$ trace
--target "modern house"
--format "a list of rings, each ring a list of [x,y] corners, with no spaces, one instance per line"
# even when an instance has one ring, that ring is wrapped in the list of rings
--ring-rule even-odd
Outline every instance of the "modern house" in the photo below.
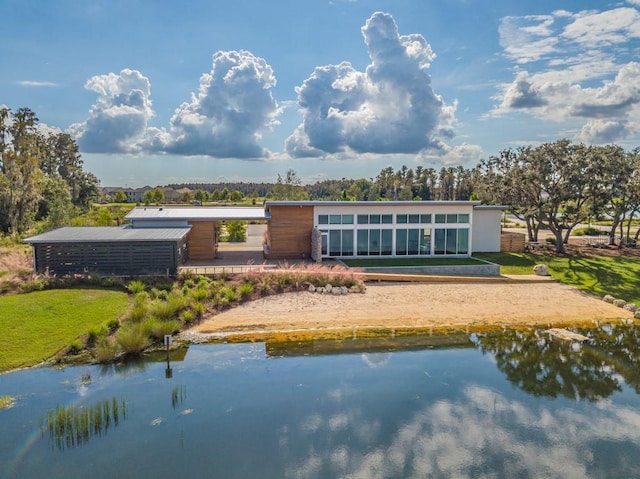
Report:
[[[469,256],[474,252],[500,252],[500,225],[503,207],[481,205],[474,201],[414,201],[368,202],[276,201],[266,203],[265,210],[269,219],[267,241],[265,252],[267,258],[279,259],[309,257],[319,261],[323,258],[372,256]]]
[[[61,274],[93,272],[119,275],[176,274],[179,267],[189,260],[212,261],[216,258],[220,222],[235,220],[264,221],[268,224],[263,253],[267,259],[291,259],[310,258],[318,262],[325,258],[342,258],[380,256],[409,256],[418,257],[441,256],[464,257],[476,252],[500,252],[500,224],[503,207],[483,206],[474,201],[410,201],[376,202],[270,201],[263,207],[136,207],[125,216],[126,225],[118,227],[65,227],[26,239],[34,248],[34,271]]]

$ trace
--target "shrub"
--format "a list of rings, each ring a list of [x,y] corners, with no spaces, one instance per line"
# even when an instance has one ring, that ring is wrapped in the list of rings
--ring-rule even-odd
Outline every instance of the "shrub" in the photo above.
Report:
[[[190,295],[193,299],[197,301],[201,301],[207,299],[209,296],[209,291],[204,287],[200,287],[199,285],[199,287],[191,291]]]
[[[581,236],[585,235],[589,236],[606,235],[607,233],[602,231],[597,228],[593,227],[584,227],[582,228],[577,228],[572,231],[572,234],[576,236]]]
[[[200,302],[196,302],[191,305],[191,308],[193,312],[197,317],[201,317],[206,311],[207,309],[205,305]]]
[[[147,333],[143,324],[128,324],[119,329],[116,335],[116,339],[117,343],[125,354],[130,355],[140,354],[149,344]]]
[[[188,301],[184,296],[174,293],[170,293],[166,301],[156,301],[150,305],[150,314],[161,320],[165,320],[176,319],[181,311],[186,308]]]
[[[228,302],[232,302],[237,301],[240,297],[240,296],[237,290],[232,286],[229,286],[221,288],[220,293],[222,297],[226,298]]]
[[[103,363],[112,361],[116,358],[118,350],[117,345],[111,341],[106,337],[101,337],[98,341],[94,349],[94,356],[97,362]]]
[[[237,242],[242,242],[246,241],[246,228],[245,224],[241,221],[228,221],[225,226],[227,235],[225,237],[222,241]]]
[[[241,298],[245,298],[251,295],[254,291],[254,287],[253,283],[246,281],[239,286],[237,290]]]
[[[109,333],[112,333],[119,329],[119,328],[121,324],[119,319],[115,318],[114,318],[107,321],[106,326],[107,329]]]
[[[158,285],[150,290],[149,295],[151,299],[161,299],[166,300],[171,290],[172,285]]]
[[[72,355],[78,354],[83,348],[84,350],[84,344],[78,339],[76,340],[75,340],[69,345],[68,349],[68,353]]]
[[[136,295],[145,291],[145,284],[141,281],[136,280],[129,282],[129,283],[126,287],[127,290],[132,294]]]
[[[188,325],[194,321],[195,317],[195,316],[194,312],[190,310],[187,310],[182,313],[182,317],[181,318],[183,322],[187,325]]]
[[[182,270],[179,277],[180,282],[184,283],[185,282],[188,280],[193,280],[194,276],[195,277],[194,273],[191,272],[187,270]]]
[[[180,330],[181,326],[179,322],[175,320],[165,321],[161,321],[154,318],[151,318],[145,326],[147,331],[150,336],[157,340],[162,340],[165,335],[172,335]]]
[[[107,326],[103,324],[99,326],[93,327],[88,331],[87,338],[87,345],[92,346],[96,343],[99,337],[106,335],[108,331]]]
[[[141,322],[147,315],[148,311],[148,307],[146,303],[134,303],[131,309],[127,315],[128,319],[133,322]]]

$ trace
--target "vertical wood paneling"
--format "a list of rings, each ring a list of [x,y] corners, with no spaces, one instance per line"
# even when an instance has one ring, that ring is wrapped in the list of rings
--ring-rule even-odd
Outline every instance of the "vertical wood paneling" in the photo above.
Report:
[[[191,227],[188,237],[189,258],[195,260],[203,260],[214,259],[216,256],[216,221],[192,221],[188,223]]]
[[[295,206],[273,205],[270,207],[271,219],[268,224],[269,250],[267,257],[273,259],[293,259],[311,256],[311,232],[313,228],[314,221],[313,214],[314,211],[313,206]]]

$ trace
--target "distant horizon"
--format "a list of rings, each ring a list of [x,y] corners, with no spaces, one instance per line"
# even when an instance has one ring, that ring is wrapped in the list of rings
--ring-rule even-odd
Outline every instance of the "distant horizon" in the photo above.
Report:
[[[454,0],[322,0],[301,5],[296,1],[262,2],[251,0],[221,5],[203,0],[193,0],[189,6],[149,1],[115,2],[100,0],[38,2],[11,0],[0,38],[3,48],[0,104],[15,110],[29,107],[40,118],[42,130],[68,132],[77,140],[87,170],[95,174],[103,185],[128,185],[246,181],[269,182],[292,167],[307,185],[327,179],[368,178],[387,166],[468,167],[507,148],[551,142],[564,138],[587,144],[617,144],[628,150],[640,145],[640,0],[624,0],[604,4],[595,0],[565,0],[561,8],[552,0],[509,2]]]

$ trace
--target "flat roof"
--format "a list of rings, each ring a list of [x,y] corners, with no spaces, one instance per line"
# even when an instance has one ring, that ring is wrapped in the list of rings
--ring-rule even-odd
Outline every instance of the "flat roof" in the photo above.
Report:
[[[476,206],[480,205],[480,201],[437,200],[407,201],[319,201],[303,200],[301,201],[267,201],[264,207],[275,206],[421,206]]]
[[[38,235],[24,239],[23,241],[30,244],[53,243],[71,243],[118,242],[177,241],[183,238],[188,234],[190,227],[163,228],[133,228],[126,225],[117,227],[98,226],[94,227],[63,227]]]
[[[141,206],[133,208],[125,217],[126,220],[146,221],[147,220],[235,220],[264,220],[270,217],[263,207],[157,207]]]

